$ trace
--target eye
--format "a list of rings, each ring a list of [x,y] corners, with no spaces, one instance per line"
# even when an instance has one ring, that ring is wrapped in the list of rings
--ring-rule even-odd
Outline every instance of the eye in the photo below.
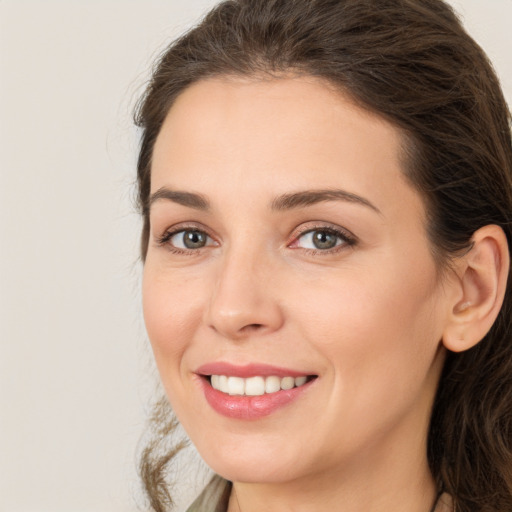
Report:
[[[160,245],[168,245],[173,249],[180,251],[184,251],[197,250],[210,245],[214,245],[214,240],[203,231],[196,229],[181,229],[179,230],[165,233],[162,238],[158,241]]]
[[[184,230],[174,234],[170,239],[170,243],[177,248],[186,249],[197,249],[201,248],[205,246],[207,242],[208,236],[203,232],[195,230]]]
[[[311,229],[299,235],[291,246],[295,248],[297,247],[309,250],[324,251],[328,251],[344,245],[353,245],[356,241],[346,233],[332,228],[318,228],[314,229]]]

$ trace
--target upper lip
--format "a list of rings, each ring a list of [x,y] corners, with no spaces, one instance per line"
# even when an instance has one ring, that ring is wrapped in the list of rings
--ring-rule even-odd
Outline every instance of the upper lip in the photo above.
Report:
[[[200,366],[194,373],[205,376],[216,375],[222,375],[246,378],[256,376],[268,376],[287,377],[285,376],[297,377],[313,375],[312,373],[281,367],[259,363],[252,363],[244,365],[237,365],[225,362],[211,362]]]

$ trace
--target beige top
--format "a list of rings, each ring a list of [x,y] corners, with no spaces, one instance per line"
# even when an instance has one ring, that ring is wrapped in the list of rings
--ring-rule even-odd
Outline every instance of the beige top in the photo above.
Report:
[[[215,475],[203,491],[187,510],[187,512],[227,512],[232,485],[230,482],[217,475]]]
[[[434,512],[452,512],[454,511],[453,500],[451,496],[447,493],[443,493],[440,497]]]
[[[227,512],[232,485],[230,482],[217,475],[215,475],[199,496],[186,511],[189,512]],[[444,492],[439,499],[435,508],[434,512],[453,512],[453,502],[451,496]]]

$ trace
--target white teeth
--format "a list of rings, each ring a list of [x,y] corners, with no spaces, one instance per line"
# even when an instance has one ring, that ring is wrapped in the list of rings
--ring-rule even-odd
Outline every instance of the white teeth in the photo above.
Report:
[[[307,377],[305,376],[301,376],[303,377],[296,377],[295,380],[295,386],[298,387],[306,383]]]
[[[268,393],[273,393],[278,391],[282,388],[280,386],[281,384],[281,379],[278,377],[274,376],[270,376],[265,379],[265,392]]]
[[[294,387],[295,383],[295,379],[292,377],[285,377],[281,379],[281,389],[286,390],[292,389]]]
[[[227,393],[231,395],[243,395],[244,393],[245,383],[243,378],[231,376],[227,378]]]
[[[256,377],[247,378],[245,381],[245,395],[252,396],[257,396],[265,394],[265,381],[263,377],[256,376]]]
[[[307,376],[296,377],[296,378],[289,376],[281,378],[274,376],[264,377],[260,376],[256,376],[245,379],[238,377],[222,375],[212,375],[210,381],[213,388],[227,394],[232,395],[260,396],[266,393],[274,393],[281,390],[287,390],[304,385],[307,380]]]

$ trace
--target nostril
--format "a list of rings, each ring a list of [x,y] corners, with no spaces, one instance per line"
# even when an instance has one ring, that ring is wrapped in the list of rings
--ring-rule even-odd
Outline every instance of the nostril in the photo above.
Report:
[[[261,329],[263,326],[263,324],[258,324],[254,323],[256,324],[250,324],[243,327],[242,330],[247,331],[251,331]]]

